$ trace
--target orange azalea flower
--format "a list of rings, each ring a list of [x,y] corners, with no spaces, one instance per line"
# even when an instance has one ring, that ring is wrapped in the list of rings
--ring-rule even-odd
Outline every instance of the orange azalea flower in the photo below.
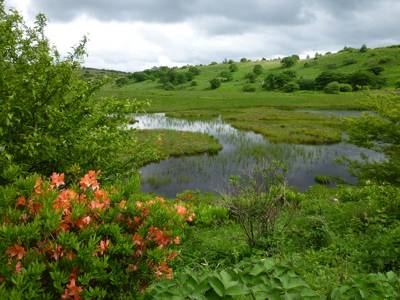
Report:
[[[85,175],[82,178],[80,182],[80,186],[82,190],[85,190],[90,187],[94,190],[98,189],[99,188],[99,184],[96,178],[97,174],[96,172],[91,170]]]
[[[166,278],[167,279],[171,280],[173,277],[173,272],[172,268],[170,268],[166,262],[162,262],[156,269],[155,273],[157,277],[157,278],[161,278],[163,274]]]
[[[73,271],[70,277],[69,282],[67,285],[63,295],[62,294],[61,299],[69,299],[80,300],[81,298],[81,296],[80,296],[83,290],[80,286],[76,285],[76,281],[77,277],[76,271]]]
[[[143,207],[143,203],[139,201],[136,202],[136,207],[138,208],[142,208]]]
[[[90,216],[86,216],[86,217],[79,218],[75,223],[75,224],[79,229],[83,229],[85,226],[89,225],[91,221],[91,217]]]
[[[119,206],[121,209],[125,209],[126,207],[127,200],[126,202],[126,200],[122,200],[119,204]]]
[[[35,183],[34,187],[34,191],[36,194],[40,194],[41,192],[42,184],[43,182],[41,178],[38,178]]]
[[[195,215],[193,212],[191,215],[186,218],[186,221],[190,223],[193,222],[194,218],[195,220]]]
[[[166,236],[164,235],[163,231],[153,226],[149,228],[147,237],[148,239],[156,242],[160,248],[164,248],[165,247],[170,243],[170,239]]]
[[[167,257],[168,260],[172,260],[177,257],[178,253],[175,251],[174,251],[170,253]]]
[[[17,208],[21,206],[22,206],[22,207],[26,205],[26,200],[24,196],[20,196],[17,200],[16,207]]]
[[[138,246],[140,248],[144,246],[144,240],[139,234],[135,233],[132,238],[136,246]]]
[[[67,260],[72,261],[73,260],[75,256],[74,252],[70,251],[69,250],[66,254],[66,256]]]
[[[51,257],[55,259],[56,261],[60,259],[59,258],[63,257],[64,253],[63,254],[62,247],[60,245],[56,245],[54,249],[52,250]]]
[[[127,268],[128,271],[134,272],[138,270],[138,269],[137,265],[133,264],[129,264]]]
[[[25,256],[27,252],[26,251],[22,246],[15,244],[15,245],[10,247],[6,250],[6,254],[8,254],[12,259],[12,257],[16,257],[19,261],[20,260]]]
[[[43,206],[41,203],[35,202],[31,199],[28,201],[28,205],[27,205],[31,214],[36,215],[40,210]]]
[[[15,272],[17,273],[21,272],[21,271],[23,267],[21,262],[17,262],[16,266],[15,267]]]
[[[178,245],[182,242],[181,241],[179,236],[176,236],[173,241],[174,243],[174,244]]]
[[[165,199],[164,198],[160,196],[156,196],[155,199],[160,202],[163,203],[165,202]]]
[[[52,186],[57,188],[65,184],[64,179],[64,173],[59,174],[54,172],[53,172],[51,176],[50,177]]]
[[[175,207],[177,211],[177,214],[181,215],[185,215],[187,210],[184,206],[178,205],[175,206]]]
[[[99,248],[100,246],[100,251],[99,251],[101,255],[105,254],[103,253],[106,252],[109,246],[110,242],[110,240],[106,239],[108,240],[101,240],[100,243]]]

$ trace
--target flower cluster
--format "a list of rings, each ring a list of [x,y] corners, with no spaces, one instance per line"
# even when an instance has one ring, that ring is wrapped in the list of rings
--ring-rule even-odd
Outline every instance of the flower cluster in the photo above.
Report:
[[[135,291],[142,289],[153,279],[162,278],[172,279],[174,273],[168,262],[178,255],[177,247],[181,244],[181,238],[186,224],[192,222],[195,216],[186,206],[165,200],[161,197],[150,198],[144,194],[142,199],[119,199],[120,191],[114,187],[109,190],[102,189],[97,179],[98,173],[90,170],[79,182],[79,190],[66,188],[63,174],[52,173],[49,182],[38,178],[35,182],[30,196],[21,196],[16,199],[8,213],[0,213],[0,219],[4,224],[0,241],[0,263],[4,261],[4,266],[0,268],[0,278],[10,290],[17,288],[11,278],[16,275],[29,278],[35,265],[39,264],[44,266],[39,277],[49,279],[28,283],[35,286],[31,289],[54,295],[64,286],[63,294],[59,294],[62,299],[80,299],[86,296],[96,297],[95,293],[114,293],[129,289]],[[67,277],[54,274],[69,274]],[[13,231],[23,233],[18,236]]]

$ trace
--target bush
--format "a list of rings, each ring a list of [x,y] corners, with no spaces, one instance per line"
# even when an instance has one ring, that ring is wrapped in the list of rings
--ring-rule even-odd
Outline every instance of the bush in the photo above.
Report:
[[[343,92],[351,92],[353,89],[351,85],[349,84],[342,83],[344,84],[340,84],[340,91]]]
[[[376,66],[372,66],[368,68],[368,71],[372,72],[374,75],[378,75],[382,73],[385,70],[384,67],[378,65]]]
[[[317,90],[318,89],[324,89],[325,86],[331,82],[347,83],[349,77],[345,74],[329,71],[325,71],[320,74],[320,75],[316,77],[315,82]]]
[[[291,55],[293,56],[285,57],[281,60],[282,67],[284,68],[288,68],[295,65],[299,60],[299,57],[296,55]]]
[[[163,85],[163,89],[169,91],[174,90],[175,88],[175,87],[172,83],[168,81],[169,82],[164,83]]]
[[[129,81],[127,77],[121,77],[115,80],[115,84],[119,87],[121,87],[129,83]]]
[[[200,69],[194,66],[190,66],[188,71],[195,76],[199,75],[201,73]]]
[[[298,80],[298,83],[300,90],[314,90],[315,88],[315,81],[312,79],[306,79],[302,78]]]
[[[292,71],[286,71],[281,73],[275,74],[272,73],[267,76],[264,82],[263,87],[265,89],[270,90],[281,89],[288,83],[292,81],[296,78],[296,73]]]
[[[258,65],[260,64],[256,65],[253,67],[253,73],[255,73],[257,75],[261,75],[263,73],[263,69],[262,65]]]
[[[0,219],[9,221],[2,224],[0,238],[0,271],[1,277],[0,294],[7,299],[38,299],[123,298],[136,298],[141,290],[153,280],[164,278],[171,279],[173,270],[169,265],[171,260],[178,254],[175,250],[180,243],[186,222],[193,220],[194,216],[183,204],[166,201],[162,198],[145,196],[137,198],[130,195],[130,190],[115,186],[108,191],[100,188],[96,172],[91,171],[78,182],[80,189],[66,189],[64,182],[64,174],[53,173],[50,183],[40,178],[31,178],[19,181],[19,188],[13,187],[7,195],[3,195],[2,205],[5,209],[0,210]],[[21,193],[19,197],[15,198],[16,193]]]
[[[191,86],[195,87],[193,86],[198,86],[198,85],[197,81],[193,81],[191,82]]]
[[[86,81],[82,79],[80,62],[85,54],[86,38],[67,57],[62,58],[50,44],[44,34],[47,19],[42,15],[37,16],[35,26],[31,28],[24,24],[22,17],[15,11],[5,12],[3,1],[0,2],[0,66],[0,116],[0,146],[1,156],[7,158],[7,163],[0,158],[0,170],[6,169],[5,163],[18,165],[23,172],[37,172],[48,175],[53,171],[66,170],[69,174],[76,173],[81,175],[90,168],[100,168],[106,173],[113,175],[133,169],[126,166],[131,164],[131,158],[122,158],[121,151],[129,143],[133,143],[125,127],[130,118],[130,114],[140,107],[138,102],[127,99],[122,100],[112,99],[94,99],[93,95],[106,81]]]
[[[233,76],[232,76],[231,72],[227,71],[223,71],[218,75],[221,77],[221,81],[226,82],[232,81],[233,80]]]
[[[233,63],[231,64],[230,64],[229,68],[230,72],[234,72],[238,71],[238,67],[237,64]]]
[[[400,88],[400,81],[397,81],[395,84],[396,89],[397,88]]]
[[[326,85],[325,89],[324,87],[324,92],[330,94],[339,94],[341,85],[337,82],[335,81]]]
[[[257,77],[257,75],[255,73],[251,72],[250,72],[246,74],[244,78],[247,79],[248,82],[250,83],[254,83],[256,81]]]
[[[245,92],[254,92],[256,91],[256,87],[250,84],[246,84],[245,87],[244,85],[242,90]]]
[[[136,82],[140,82],[144,81],[148,79],[148,75],[144,72],[135,72],[131,75],[132,77]]]
[[[354,88],[358,86],[368,86],[374,88],[381,88],[385,83],[385,79],[377,76],[367,71],[359,71],[350,75],[349,79],[348,80],[349,82],[353,87]]]
[[[230,213],[241,226],[247,238],[247,242],[250,247],[260,247],[268,249],[272,246],[271,242],[272,234],[281,226],[277,222],[279,216],[283,214],[284,210],[291,211],[292,205],[286,198],[285,177],[286,168],[277,162],[265,162],[252,170],[251,174],[247,177],[230,177],[230,189],[228,193],[224,198],[225,206],[229,209]]]
[[[377,62],[380,64],[387,64],[393,61],[393,58],[391,57],[383,57]]]
[[[220,79],[216,78],[215,78],[211,80],[210,81],[210,85],[211,89],[216,89],[220,87],[221,86],[221,82]]]
[[[364,53],[368,51],[368,48],[366,44],[363,44],[360,49],[359,51],[360,53]]]
[[[300,89],[299,84],[298,84],[295,82],[290,82],[286,84],[283,87],[283,91],[289,93],[294,92]]]
[[[240,61],[241,63],[245,63],[249,61],[245,58],[241,58]]]

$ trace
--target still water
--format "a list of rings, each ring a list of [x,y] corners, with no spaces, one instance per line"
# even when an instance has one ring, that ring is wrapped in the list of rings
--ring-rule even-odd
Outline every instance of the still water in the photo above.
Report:
[[[173,197],[178,193],[188,189],[220,193],[226,189],[228,178],[234,175],[245,175],[258,164],[264,161],[279,160],[285,163],[289,170],[287,176],[288,183],[301,191],[305,190],[311,185],[315,184],[314,177],[318,175],[339,176],[350,183],[356,183],[356,179],[349,174],[346,166],[337,163],[337,159],[344,156],[351,159],[361,159],[361,155],[365,155],[371,160],[379,160],[383,159],[382,155],[369,150],[360,148],[350,144],[342,143],[331,145],[309,145],[275,144],[271,143],[263,136],[252,132],[240,131],[234,128],[220,119],[209,121],[192,121],[170,118],[161,113],[134,116],[138,122],[130,126],[139,129],[166,129],[206,133],[216,138],[223,145],[223,149],[216,155],[205,154],[201,155],[172,158],[156,163],[150,164],[141,168],[142,190],[146,192],[152,192],[169,197]]]

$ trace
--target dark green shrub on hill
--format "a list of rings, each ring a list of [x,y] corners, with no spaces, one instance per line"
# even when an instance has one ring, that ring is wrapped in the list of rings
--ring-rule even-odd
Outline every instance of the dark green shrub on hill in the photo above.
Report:
[[[340,84],[339,82],[335,81],[327,84],[324,89],[324,92],[330,94],[339,94],[341,85]]]
[[[272,73],[267,76],[262,87],[267,90],[272,90],[281,89],[288,83],[292,81],[296,78],[295,72],[282,72],[276,74]]]
[[[307,79],[301,78],[297,81],[300,90],[315,90],[315,81],[312,79]]]
[[[253,74],[254,72],[257,76],[262,74],[263,73],[263,69],[262,65],[258,65],[260,64],[256,65],[253,67]]]
[[[199,68],[194,66],[190,66],[188,71],[194,75],[195,76],[199,75],[201,72]]]
[[[219,78],[220,77],[222,82],[228,82],[233,80],[233,77],[231,72],[227,71],[223,71],[219,74]]]
[[[240,61],[242,63],[248,62],[248,59],[246,58],[241,58]]]
[[[338,68],[337,64],[333,63],[329,63],[331,64],[328,64],[324,67],[329,70],[336,69]]]
[[[163,87],[164,90],[170,91],[175,89],[174,83],[173,85],[172,83],[168,81],[169,82],[165,82],[162,87]]]
[[[234,72],[238,71],[238,67],[237,64],[233,63],[231,64],[230,64],[229,68],[230,72]]]
[[[257,76],[254,72],[250,72],[246,74],[244,78],[250,83],[254,83],[256,81],[257,77]]]
[[[329,71],[325,71],[318,75],[315,80],[316,88],[321,90],[324,89],[326,85],[332,82],[347,83],[348,81],[348,76],[345,74]]]
[[[290,56],[282,58],[281,63],[282,67],[284,68],[288,68],[294,66],[299,60],[299,56],[295,55],[291,55],[293,56]]]
[[[366,44],[363,44],[360,49],[359,51],[360,53],[364,53],[368,51],[368,48]]]
[[[378,63],[381,64],[387,64],[392,62],[393,60],[393,58],[391,57],[383,57],[379,59]]]
[[[351,85],[349,84],[343,83],[341,84],[340,85],[340,91],[343,92],[349,92],[353,91],[353,89]]]
[[[129,79],[126,77],[121,77],[115,80],[115,84],[119,87],[121,87],[128,84],[129,83]]]
[[[368,71],[372,72],[375,75],[379,75],[385,70],[384,67],[378,65],[376,66],[372,66],[368,68]]]
[[[396,89],[397,88],[400,88],[400,81],[397,81],[395,84]]]
[[[221,85],[221,80],[217,78],[215,78],[209,81],[211,90],[212,89],[216,89],[220,87]]]
[[[144,72],[135,72],[130,75],[130,78],[134,79],[137,82],[142,82],[148,79],[148,75]]]
[[[385,79],[381,77],[379,77],[370,72],[366,71],[358,71],[349,75],[348,81],[353,87],[354,88],[361,86],[361,87],[366,86],[373,88],[379,88],[383,87],[385,83]]]
[[[300,89],[299,84],[293,81],[291,82],[286,83],[283,87],[283,91],[289,93],[294,92]]]
[[[191,84],[191,86],[198,86],[198,85],[197,81],[192,81]]]
[[[245,84],[247,85],[244,85],[242,90],[245,92],[254,92],[256,91],[256,87],[255,86],[250,84]]]

